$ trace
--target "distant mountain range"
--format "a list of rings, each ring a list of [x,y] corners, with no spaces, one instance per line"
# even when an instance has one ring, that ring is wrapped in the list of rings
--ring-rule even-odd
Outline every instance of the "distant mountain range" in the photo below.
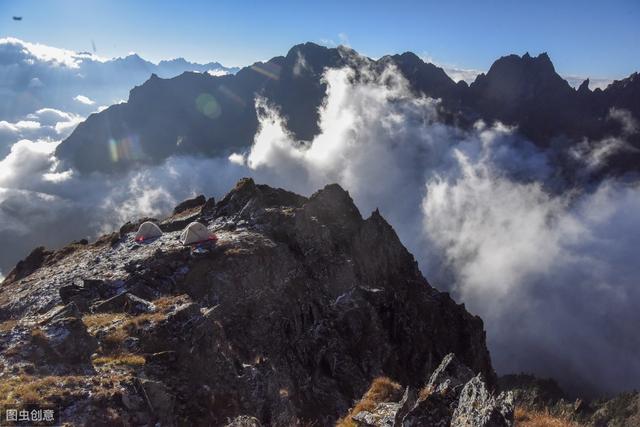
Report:
[[[13,38],[0,39],[0,113],[0,120],[13,121],[21,120],[24,116],[43,108],[52,108],[71,113],[85,115],[101,106],[107,106],[124,100],[131,88],[148,80],[152,73],[165,78],[173,77],[187,71],[192,71],[217,75],[237,73],[238,68],[224,66],[216,62],[204,64],[193,63],[181,58],[153,63],[142,58],[136,54],[131,54],[123,58],[104,59],[87,52],[76,52],[28,42]]]
[[[605,88],[590,90],[588,80],[575,89],[556,72],[548,55],[544,53],[536,57],[511,55],[498,59],[485,74],[480,74],[469,86],[465,81],[454,82],[442,68],[424,61],[411,52],[371,60],[346,47],[329,48],[310,43],[293,46],[287,54],[243,68],[233,75],[215,76],[205,73],[186,72],[176,78],[164,79],[157,73],[142,85],[131,90],[128,102],[115,105],[88,118],[58,147],[57,155],[83,172],[124,170],[137,163],[157,163],[173,155],[182,154],[213,156],[224,155],[250,147],[257,129],[258,123],[254,99],[259,94],[278,107],[287,120],[288,129],[299,139],[308,140],[318,133],[318,111],[327,90],[321,76],[326,68],[350,66],[357,68],[364,65],[380,72],[389,65],[395,66],[407,80],[413,93],[441,99],[442,115],[445,121],[467,129],[480,119],[490,122],[498,120],[508,125],[518,125],[521,134],[543,148],[557,146],[568,148],[587,138],[593,140],[624,135],[632,149],[611,158],[604,172],[619,174],[636,169],[640,163],[640,140],[637,128],[611,116],[621,111],[632,120],[640,119],[640,76],[636,73]],[[133,141],[130,155],[115,162],[109,157],[110,141]]]

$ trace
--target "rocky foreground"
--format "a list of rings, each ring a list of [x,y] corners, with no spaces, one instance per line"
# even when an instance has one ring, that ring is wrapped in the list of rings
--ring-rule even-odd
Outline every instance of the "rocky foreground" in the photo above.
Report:
[[[0,329],[2,405],[47,404],[60,409],[62,421],[77,425],[225,425],[240,416],[265,425],[332,425],[354,405],[376,377],[387,376],[409,387],[421,388],[447,354],[452,353],[491,389],[496,385],[480,317],[473,316],[444,293],[438,292],[423,278],[412,255],[403,247],[391,226],[376,212],[364,220],[346,191],[333,184],[307,198],[244,179],[220,202],[200,197],[179,205],[172,216],[158,223],[165,233],[153,241],[138,243],[133,239],[138,224],[127,224],[117,233],[102,237],[96,243],[77,242],[55,252],[39,248],[17,265],[0,287]],[[217,241],[189,247],[178,242],[181,230],[194,219],[203,223],[217,235]]]
[[[117,232],[90,243],[81,240],[54,252],[38,248],[16,266],[0,287],[0,407],[5,408],[54,408],[57,421],[71,425],[254,426],[433,426],[511,426],[514,419],[514,399],[519,389],[499,394],[486,343],[482,320],[425,281],[412,255],[404,248],[391,226],[376,211],[364,220],[346,191],[331,184],[308,198],[243,179],[219,203],[201,196],[180,204],[169,218],[156,222],[165,233],[159,238],[139,243],[134,238],[139,223],[127,223]],[[184,247],[179,234],[193,220],[203,222],[218,240]]]

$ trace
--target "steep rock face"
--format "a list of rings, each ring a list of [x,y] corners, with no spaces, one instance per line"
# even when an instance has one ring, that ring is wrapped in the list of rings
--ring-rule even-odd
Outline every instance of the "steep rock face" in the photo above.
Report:
[[[178,241],[180,230],[166,232],[162,237],[142,245],[133,241],[135,226],[124,227],[121,234],[106,236],[95,243],[50,253],[43,252],[34,267],[9,276],[0,288],[2,375],[21,373],[27,385],[45,376],[83,373],[99,382],[108,378],[120,384],[106,395],[93,392],[82,399],[83,414],[67,409],[68,419],[89,423],[107,412],[125,422],[154,422],[222,425],[242,415],[268,425],[290,425],[303,419],[327,426],[347,411],[375,376],[386,375],[417,388],[447,353],[454,352],[461,362],[485,377],[491,388],[495,383],[481,320],[426,283],[410,253],[403,246],[390,225],[376,212],[364,220],[346,191],[333,184],[307,198],[244,179],[221,201],[201,210],[196,217],[217,235],[217,242],[184,248]],[[73,365],[28,357],[32,342],[25,339],[45,314],[65,304],[72,304],[79,312],[64,310],[69,328],[82,319],[90,335]],[[145,387],[152,387],[157,404],[149,402]],[[81,391],[94,383],[75,382]],[[55,401],[65,408],[70,402],[61,397]],[[201,198],[186,209],[200,208]],[[92,396],[102,397],[97,407]],[[94,355],[93,338],[99,346]]]

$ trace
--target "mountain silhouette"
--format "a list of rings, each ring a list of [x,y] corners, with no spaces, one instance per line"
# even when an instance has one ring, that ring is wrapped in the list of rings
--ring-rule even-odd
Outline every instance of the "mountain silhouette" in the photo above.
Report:
[[[640,79],[636,73],[623,80],[614,82],[604,90],[590,91],[587,83],[574,90],[556,71],[548,55],[509,55],[496,60],[486,74],[480,74],[472,84],[456,83],[440,68],[409,52],[371,60],[346,47],[329,48],[310,43],[293,46],[287,54],[243,68],[234,75],[218,76],[187,72],[166,81],[154,75],[142,85],[131,90],[128,102],[113,106],[88,118],[58,147],[57,155],[83,172],[125,170],[138,163],[158,163],[171,156],[184,154],[211,156],[227,155],[234,151],[248,149],[259,126],[254,98],[261,96],[277,107],[286,120],[288,129],[300,140],[308,140],[318,133],[319,110],[328,89],[322,77],[327,68],[350,66],[357,71],[365,64],[373,70],[381,71],[390,65],[396,67],[408,81],[414,94],[441,99],[444,120],[469,128],[477,119],[517,126],[521,134],[543,148],[558,144],[569,147],[584,140],[623,135],[636,148],[640,147],[639,132],[610,117],[612,109],[626,109],[637,119],[640,115]],[[634,150],[611,160],[605,172],[620,174],[637,168],[640,150]],[[124,158],[113,158],[110,146],[127,140],[129,154]]]

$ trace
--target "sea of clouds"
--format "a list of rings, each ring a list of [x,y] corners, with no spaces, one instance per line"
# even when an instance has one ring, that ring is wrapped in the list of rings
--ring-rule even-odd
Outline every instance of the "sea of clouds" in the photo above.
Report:
[[[610,179],[594,184],[567,184],[555,172],[554,153],[541,151],[508,126],[479,122],[469,131],[441,123],[438,100],[413,96],[404,78],[392,67],[377,75],[370,71],[345,68],[326,71],[327,95],[320,111],[320,133],[311,141],[297,141],[287,129],[286,119],[266,99],[255,99],[261,125],[251,148],[228,158],[201,159],[174,156],[160,165],[141,168],[123,175],[79,175],[76,171],[63,169],[55,156],[55,148],[82,116],[45,107],[12,121],[0,122],[0,147],[6,147],[0,167],[0,275],[37,245],[55,247],[70,241],[114,230],[127,221],[141,216],[163,216],[179,201],[199,193],[221,197],[241,176],[252,176],[258,181],[308,195],[333,181],[347,189],[365,216],[378,207],[419,262],[431,285],[452,292],[455,298],[484,319],[494,365],[500,373],[524,371],[557,378],[571,390],[606,392],[634,388],[640,383],[640,337],[635,329],[640,322],[638,277],[640,273],[635,244],[640,236],[640,188],[634,180]],[[587,172],[596,171],[613,151],[607,141],[586,141],[573,152],[574,159]],[[613,112],[612,117],[635,127],[634,119],[623,112]],[[620,149],[625,147],[624,140],[612,140]]]

